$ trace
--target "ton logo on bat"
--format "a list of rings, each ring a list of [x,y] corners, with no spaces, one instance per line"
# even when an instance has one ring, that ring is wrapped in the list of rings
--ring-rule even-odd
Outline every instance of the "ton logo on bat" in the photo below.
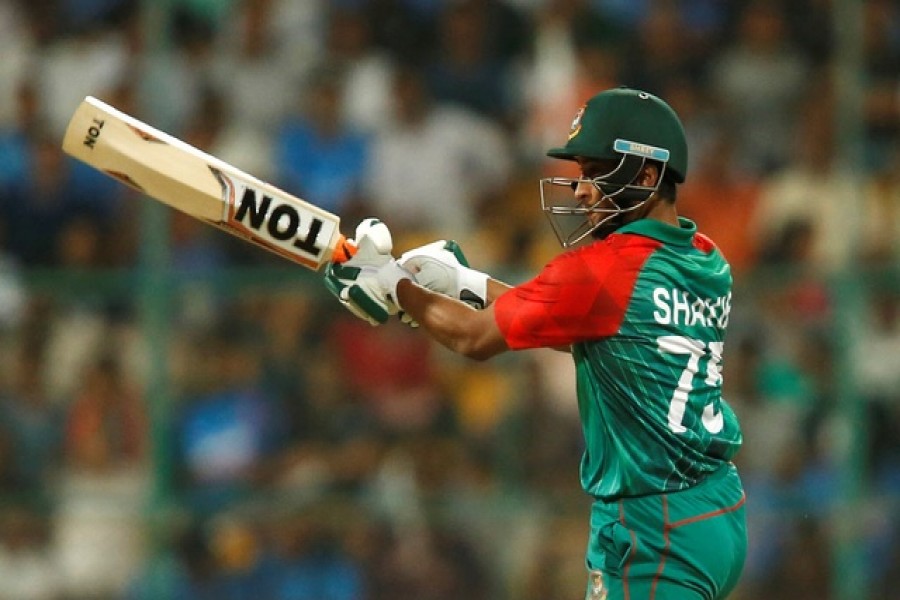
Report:
[[[244,190],[234,216],[234,220],[247,226],[253,230],[278,242],[285,243],[290,242],[291,246],[314,257],[320,255],[321,249],[316,243],[323,224],[321,220],[313,217],[305,236],[298,236],[301,229],[301,216],[295,207],[287,203],[273,203],[273,197],[262,193],[260,201],[257,191],[248,186]]]
[[[83,145],[93,150],[98,138],[106,121],[94,118],[91,123],[93,123],[88,129],[84,140]]]

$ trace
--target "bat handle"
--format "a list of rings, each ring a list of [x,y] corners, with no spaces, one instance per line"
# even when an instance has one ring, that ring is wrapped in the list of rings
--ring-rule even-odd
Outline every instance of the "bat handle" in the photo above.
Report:
[[[342,263],[352,258],[357,253],[357,247],[343,235],[340,235],[338,242],[336,245],[332,255],[332,262],[337,263]]]

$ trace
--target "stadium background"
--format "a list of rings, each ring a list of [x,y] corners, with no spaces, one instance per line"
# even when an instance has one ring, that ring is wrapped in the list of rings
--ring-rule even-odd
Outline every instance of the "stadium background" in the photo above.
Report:
[[[334,599],[581,598],[588,503],[578,488],[579,430],[568,357],[550,352],[515,353],[488,364],[459,360],[398,323],[373,330],[340,310],[315,276],[171,212],[63,157],[58,148],[64,123],[82,97],[91,93],[262,178],[343,215],[347,234],[362,215],[379,215],[394,229],[397,250],[446,235],[460,240],[474,264],[515,284],[531,274],[558,248],[540,212],[537,178],[552,171],[541,153],[564,138],[577,105],[600,89],[625,83],[661,94],[682,114],[691,144],[690,180],[679,196],[680,209],[718,242],[734,265],[736,285],[725,364],[725,391],[745,426],[745,446],[738,459],[747,485],[751,551],[737,599],[898,598],[900,586],[900,309],[897,273],[900,232],[900,8],[893,0],[159,0],[1,0],[0,16],[0,599],[209,598]]]

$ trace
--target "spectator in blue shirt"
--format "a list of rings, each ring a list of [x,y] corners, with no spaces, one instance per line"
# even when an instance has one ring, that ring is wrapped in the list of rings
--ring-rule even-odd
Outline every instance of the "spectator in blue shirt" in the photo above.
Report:
[[[301,197],[308,198],[318,206],[334,213],[346,215],[349,207],[361,200],[361,180],[368,159],[369,139],[367,135],[351,126],[341,112],[342,72],[323,64],[311,76],[300,114],[288,118],[279,129],[275,142],[275,178],[280,187]]]

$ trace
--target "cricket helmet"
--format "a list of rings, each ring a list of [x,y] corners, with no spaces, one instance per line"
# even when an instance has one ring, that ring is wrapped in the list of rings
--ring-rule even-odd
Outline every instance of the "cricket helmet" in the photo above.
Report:
[[[676,113],[665,101],[650,93],[623,87],[600,92],[580,108],[572,122],[566,145],[548,150],[549,157],[567,160],[582,158],[617,161],[617,166],[607,173],[594,177],[590,181],[601,193],[606,201],[589,206],[575,201],[571,193],[583,179],[555,177],[541,180],[542,207],[564,247],[572,246],[621,214],[639,208],[655,193],[665,174],[676,183],[682,183],[687,173],[688,152],[684,128]],[[648,160],[660,165],[660,175],[656,184],[651,187],[635,184],[635,180]],[[557,204],[561,189],[568,188],[565,204]],[[589,218],[596,213],[603,215],[599,221]]]

